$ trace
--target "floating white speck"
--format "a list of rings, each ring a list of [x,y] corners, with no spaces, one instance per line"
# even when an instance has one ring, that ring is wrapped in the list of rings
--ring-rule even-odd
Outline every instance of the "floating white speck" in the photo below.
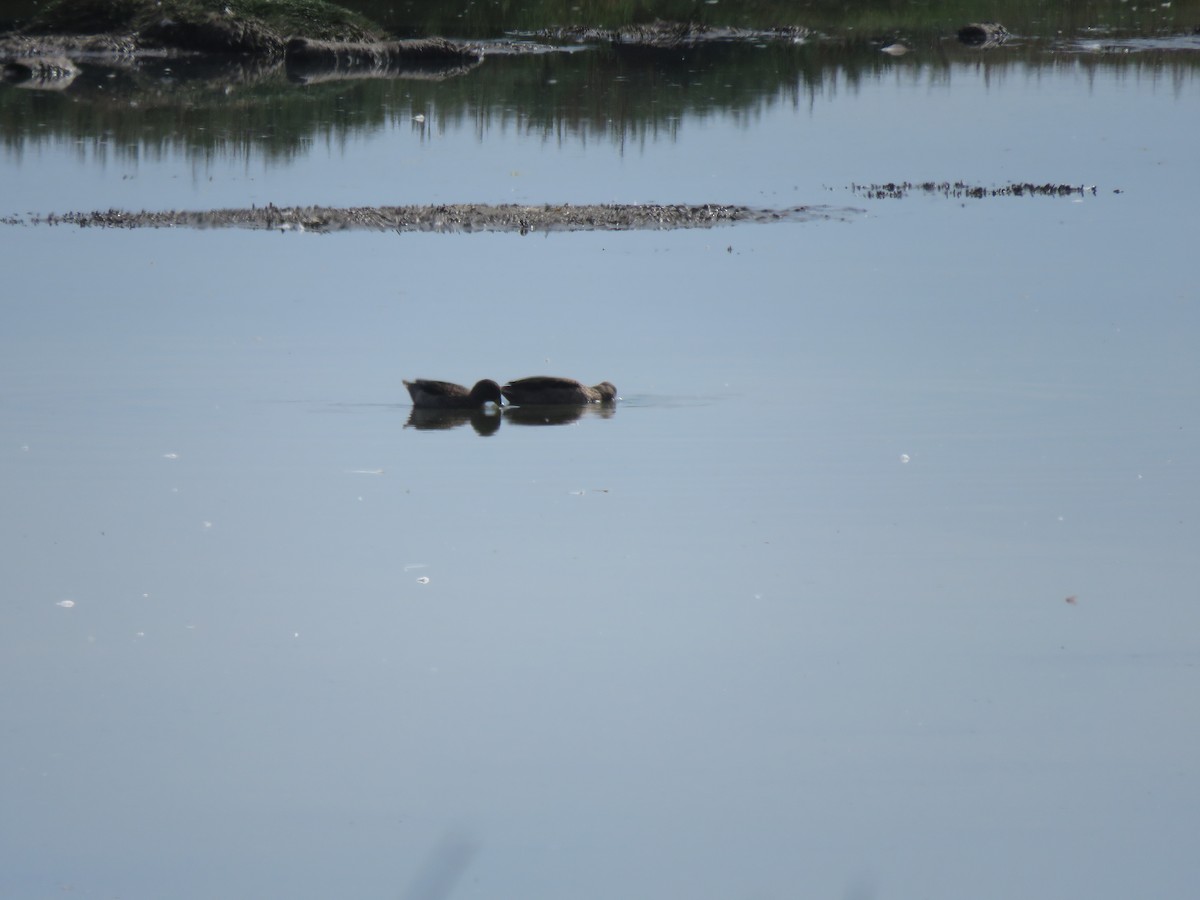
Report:
[[[423,576],[416,579],[418,584],[427,584],[430,582],[430,578],[426,576]]]
[[[299,632],[293,632],[292,636],[294,639],[299,637],[300,636]]]
[[[67,609],[73,608],[76,605],[74,600],[69,599],[65,599],[57,602],[55,605],[62,608]]]
[[[145,632],[143,631],[139,631],[135,632],[135,638],[141,638],[145,637]]]
[[[202,524],[205,529],[213,528],[213,524],[211,521],[205,520]]]
[[[354,470],[348,470],[348,474],[373,475],[384,475],[384,469],[356,469]]]
[[[164,454],[162,458],[170,460],[175,460],[179,459],[179,454],[174,452],[169,452]]]
[[[423,123],[425,120],[425,116],[422,114],[418,114],[413,117],[413,121],[419,123]]]
[[[414,569],[426,568],[429,564],[419,563],[411,563],[404,566],[404,571],[408,571]]]
[[[30,448],[29,444],[25,444],[21,446],[21,450],[24,452],[29,452]]]
[[[909,454],[901,454],[899,458],[902,464],[906,464],[910,462],[911,458]]]

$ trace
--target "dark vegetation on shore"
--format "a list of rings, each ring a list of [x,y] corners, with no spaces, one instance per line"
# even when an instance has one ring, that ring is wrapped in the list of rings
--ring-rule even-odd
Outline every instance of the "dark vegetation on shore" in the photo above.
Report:
[[[341,6],[317,0],[111,0],[54,0],[23,29],[24,34],[133,36],[139,44],[209,52],[281,53],[290,37],[299,36],[328,41],[370,41],[385,38],[383,31],[366,17]]]
[[[683,23],[694,30],[755,32],[798,29],[832,39],[922,42],[935,35],[952,35],[983,18],[1003,23],[1014,36],[1043,39],[1091,32],[1114,36],[1156,37],[1196,33],[1200,26],[1200,0],[1174,0],[1170,3],[1135,4],[1119,0],[1095,0],[1086,4],[1048,4],[1041,0],[996,0],[983,8],[974,0],[935,0],[901,3],[890,0],[861,0],[850,5],[841,0],[742,0],[738,2],[698,3],[693,0],[512,0],[342,0],[338,4],[313,0],[121,0],[9,0],[0,7],[0,30],[14,27],[28,34],[164,33],[163,19],[176,23],[173,33],[199,35],[220,30],[232,19],[244,23],[251,49],[268,44],[279,48],[289,37],[358,41],[376,38],[418,38],[438,36],[467,41],[492,40],[554,31],[603,33],[643,29],[658,22]]]

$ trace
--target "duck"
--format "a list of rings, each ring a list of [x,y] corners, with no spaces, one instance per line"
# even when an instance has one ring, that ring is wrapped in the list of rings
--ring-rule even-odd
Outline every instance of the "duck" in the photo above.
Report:
[[[481,407],[488,402],[492,402],[499,406],[502,400],[501,388],[497,382],[489,379],[480,380],[469,390],[462,385],[443,381],[417,379],[412,381],[404,381],[404,385],[408,389],[415,408],[432,409],[468,409]]]
[[[511,405],[580,405],[592,403],[614,403],[617,398],[617,389],[612,383],[605,381],[591,388],[573,379],[549,376],[536,376],[514,380],[504,385],[499,389]]]

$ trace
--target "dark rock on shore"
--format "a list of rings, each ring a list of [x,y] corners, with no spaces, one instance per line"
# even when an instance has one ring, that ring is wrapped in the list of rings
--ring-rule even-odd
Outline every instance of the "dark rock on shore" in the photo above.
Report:
[[[80,72],[70,59],[64,56],[47,55],[8,59],[3,63],[2,72],[4,80],[17,85],[36,87],[45,90],[62,90],[71,84]]]
[[[970,23],[958,30],[957,37],[961,43],[972,46],[985,47],[997,46],[1005,42],[1009,38],[1009,33],[1003,25],[994,22]]]

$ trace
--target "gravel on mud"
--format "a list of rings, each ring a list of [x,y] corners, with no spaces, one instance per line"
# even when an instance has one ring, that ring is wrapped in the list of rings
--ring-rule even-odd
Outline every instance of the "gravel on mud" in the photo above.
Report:
[[[518,232],[657,230],[712,227],[740,223],[764,223],[845,217],[849,210],[804,206],[781,209],[762,209],[743,206],[710,204],[700,205],[545,205],[539,206],[471,204],[383,207],[279,207],[270,206],[206,211],[133,211],[116,210],[8,217],[0,221],[9,225],[72,225],[109,228],[239,228],[268,230],[328,232],[351,230],[411,232]]]

